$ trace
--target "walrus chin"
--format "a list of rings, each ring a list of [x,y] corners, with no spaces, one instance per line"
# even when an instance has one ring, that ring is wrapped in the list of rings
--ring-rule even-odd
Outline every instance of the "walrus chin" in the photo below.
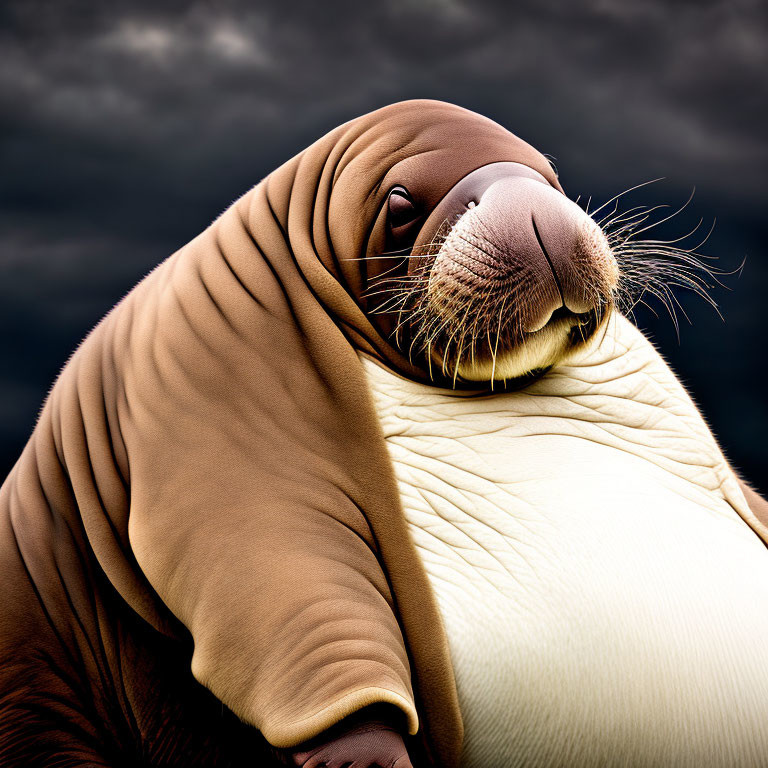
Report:
[[[431,372],[436,368],[452,381],[489,382],[531,378],[549,369],[577,347],[591,340],[610,315],[620,272],[603,231],[584,211],[535,172],[513,163],[500,163],[477,170],[454,188],[427,222],[418,237],[411,269],[413,301],[409,315],[410,353],[424,355]],[[435,229],[435,216],[447,214]]]
[[[456,380],[480,382],[490,382],[519,380],[524,382],[542,375],[577,348],[588,343],[609,317],[610,306],[600,313],[594,312],[577,315],[566,312],[558,312],[541,330],[525,334],[518,340],[506,338],[497,342],[490,333],[486,336],[484,348],[476,343],[467,349],[462,349],[460,342],[456,349],[451,349],[449,337],[447,348],[439,348],[433,344],[430,350],[430,365],[439,366],[444,374],[448,374]]]

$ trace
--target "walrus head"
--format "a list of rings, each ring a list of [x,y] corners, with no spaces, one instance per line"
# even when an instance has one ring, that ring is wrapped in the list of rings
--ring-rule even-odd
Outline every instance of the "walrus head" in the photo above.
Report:
[[[321,140],[310,151],[324,158],[319,179],[308,157],[289,167],[292,189],[305,191],[301,200],[314,206],[309,240],[305,210],[288,219],[290,241],[305,243],[320,260],[324,270],[315,274],[312,263],[303,268],[322,291],[329,273],[362,313],[352,311],[339,296],[323,302],[354,345],[407,376],[446,386],[519,386],[564,360],[571,352],[596,337],[614,309],[628,314],[645,293],[661,301],[675,318],[671,287],[682,286],[707,298],[707,281],[717,273],[697,259],[694,250],[674,245],[678,240],[636,240],[636,236],[656,225],[648,217],[655,208],[609,209],[624,192],[590,214],[567,197],[551,164],[542,153],[492,120],[454,105],[420,99],[391,105],[349,122]],[[278,210],[284,200],[275,194]]]
[[[454,184],[431,211],[421,209],[417,198],[403,183],[391,186],[387,202],[388,247],[392,256],[404,252],[407,266],[388,267],[373,284],[383,298],[375,311],[384,316],[398,344],[412,359],[419,358],[453,381],[488,381],[518,379],[546,370],[576,346],[586,343],[608,317],[618,283],[618,267],[606,237],[597,223],[535,169],[518,162],[492,162],[473,171]]]
[[[551,367],[568,351],[592,337],[610,312],[613,292],[618,283],[618,268],[605,235],[593,220],[535,170],[519,163],[501,162],[481,167],[458,182],[429,215],[414,241],[404,293],[409,329],[408,344],[455,379],[481,381],[515,379]],[[390,224],[394,235],[406,215],[417,214],[405,188],[396,186],[389,195]]]

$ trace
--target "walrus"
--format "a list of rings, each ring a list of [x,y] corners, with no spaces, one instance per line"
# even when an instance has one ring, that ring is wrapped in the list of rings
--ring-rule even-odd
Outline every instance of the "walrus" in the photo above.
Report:
[[[7,766],[227,766],[284,764],[313,766],[682,765],[763,765],[768,747],[768,552],[768,504],[736,476],[687,393],[650,342],[621,313],[617,296],[631,271],[598,222],[566,197],[551,164],[537,150],[492,121],[451,104],[419,100],[392,105],[341,125],[268,176],[142,281],[97,325],[68,361],[47,398],[33,434],[1,490],[0,757]]]

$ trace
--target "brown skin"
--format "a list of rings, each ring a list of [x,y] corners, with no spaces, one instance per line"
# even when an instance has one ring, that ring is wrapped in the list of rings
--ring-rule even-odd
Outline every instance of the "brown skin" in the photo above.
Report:
[[[344,124],[277,170],[145,279],[105,318],[74,354],[51,391],[29,444],[0,491],[0,761],[5,766],[268,766],[279,762],[296,765],[415,766],[457,766],[463,732],[446,640],[424,569],[410,541],[386,449],[357,356],[360,350],[413,380],[430,380],[422,361],[411,361],[387,336],[387,319],[373,323],[366,291],[387,260],[374,260],[395,241],[411,243],[441,201],[476,169],[500,162],[527,165],[558,195],[560,187],[544,156],[488,119],[438,102],[405,102]],[[396,186],[406,189],[416,213],[412,221],[392,227],[390,200]]]
[[[768,501],[761,496],[742,479],[738,478],[739,485],[752,512],[767,533],[768,531]],[[768,538],[768,534],[761,531],[759,533],[764,540]]]

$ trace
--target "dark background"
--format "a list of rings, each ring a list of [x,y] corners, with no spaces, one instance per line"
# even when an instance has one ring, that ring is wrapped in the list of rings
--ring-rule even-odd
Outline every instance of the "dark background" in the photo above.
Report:
[[[679,236],[700,219],[718,224],[705,249],[724,270],[734,269],[747,257],[743,271],[714,292],[725,322],[696,295],[678,294],[694,325],[682,322],[679,343],[669,317],[638,313],[638,324],[651,335],[698,402],[734,467],[768,493],[768,422],[766,316],[768,261],[765,184],[768,166],[768,16],[764,2],[663,2],[632,0],[493,2],[454,0],[324,2],[48,2],[3,0],[0,6],[0,420],[0,475],[5,476],[26,441],[50,384],[81,338],[151,267],[194,236],[248,187],[328,130],[361,113],[403,98],[429,97],[453,101],[495,119],[554,158],[567,193],[603,201],[627,187],[662,175],[666,180],[634,192],[626,204],[683,203],[695,185],[695,200],[662,234]]]

